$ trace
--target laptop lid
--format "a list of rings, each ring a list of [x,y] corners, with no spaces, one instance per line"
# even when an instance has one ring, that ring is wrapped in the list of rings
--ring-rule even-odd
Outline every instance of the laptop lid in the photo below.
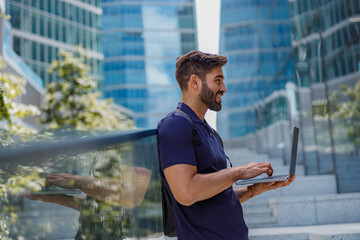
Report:
[[[289,174],[291,176],[295,174],[296,162],[297,154],[298,140],[299,132],[299,128],[295,126],[293,129],[292,149],[291,152],[291,160]]]

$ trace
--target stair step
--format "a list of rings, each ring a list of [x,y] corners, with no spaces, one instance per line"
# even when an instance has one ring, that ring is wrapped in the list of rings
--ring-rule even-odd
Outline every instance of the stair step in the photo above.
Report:
[[[360,239],[360,223],[351,223],[347,224],[341,224],[319,225],[306,226],[286,227],[255,228],[249,230],[249,239],[252,240],[289,240],[287,239],[296,240],[341,240],[351,240]]]
[[[278,234],[263,236],[249,236],[249,240],[309,240],[309,234],[304,233],[301,233],[297,234]]]
[[[256,227],[271,226],[276,225],[277,220],[276,218],[272,216],[264,217],[258,217],[244,216],[245,221],[248,227]]]
[[[269,199],[259,198],[252,198],[251,200],[247,201],[241,205],[243,206],[241,207],[246,208],[255,207],[257,208],[267,206],[269,205],[268,200]]]
[[[263,207],[259,207],[261,208],[244,208],[244,216],[252,217],[250,216],[259,217],[264,217],[268,216],[269,217],[273,216],[273,213],[271,209],[269,208]]]

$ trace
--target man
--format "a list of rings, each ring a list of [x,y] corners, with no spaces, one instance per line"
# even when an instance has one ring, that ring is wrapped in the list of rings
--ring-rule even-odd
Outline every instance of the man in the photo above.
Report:
[[[243,218],[242,203],[255,196],[266,191],[289,185],[296,176],[292,176],[290,180],[284,182],[270,183],[264,183],[233,190],[232,186],[237,180],[253,178],[263,173],[272,176],[273,170],[269,162],[259,163],[252,163],[239,167],[227,168],[226,157],[220,142],[214,131],[208,124],[204,118],[208,109],[220,111],[222,107],[221,103],[223,94],[227,91],[224,82],[224,76],[222,68],[227,62],[227,57],[204,53],[198,51],[192,51],[177,59],[176,67],[176,77],[182,92],[182,98],[178,108],[187,114],[192,120],[198,136],[201,140],[201,145],[193,142],[193,127],[190,121],[182,113],[172,112],[158,123],[158,144],[160,171],[167,190],[170,194],[174,211],[174,217],[177,236],[179,240],[243,240],[248,239],[248,230]]]

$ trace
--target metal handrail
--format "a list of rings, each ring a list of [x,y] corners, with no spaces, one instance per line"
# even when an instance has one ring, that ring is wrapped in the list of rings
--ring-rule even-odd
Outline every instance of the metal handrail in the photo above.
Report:
[[[59,154],[66,155],[73,155],[74,153],[78,154],[95,150],[96,149],[103,148],[111,145],[123,143],[137,140],[148,137],[153,136],[157,134],[157,129],[149,129],[145,130],[141,129],[137,129],[135,130],[129,130],[108,134],[104,134],[99,136],[95,136],[83,137],[78,139],[72,140],[66,140],[53,143],[47,143],[35,144],[32,146],[28,146],[22,147],[6,150],[0,152],[0,164],[15,164],[18,162],[25,163],[27,160],[32,163],[34,159],[39,160],[47,158],[51,155],[55,155]]]

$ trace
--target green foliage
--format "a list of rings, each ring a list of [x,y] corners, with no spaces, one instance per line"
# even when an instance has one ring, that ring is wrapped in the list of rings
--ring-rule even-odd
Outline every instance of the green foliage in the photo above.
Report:
[[[42,185],[44,184],[42,179],[39,174],[42,172],[42,169],[37,167],[31,167],[17,166],[15,176],[8,173],[13,171],[6,169],[0,169],[0,201],[1,205],[0,220],[0,239],[13,239],[9,236],[14,232],[18,232],[22,231],[23,226],[16,224],[18,219],[16,212],[19,211],[19,206],[13,203],[11,199],[15,196],[19,196],[23,194],[35,191],[35,192],[40,190]]]
[[[350,87],[342,85],[339,89],[331,94],[330,98],[331,108],[330,112],[326,101],[318,102],[314,107],[314,113],[316,118],[321,119],[330,117],[332,120],[336,120],[342,122],[345,127],[349,139],[354,145],[358,150],[360,147],[360,80],[358,80],[354,87]]]
[[[129,128],[133,126],[132,121],[120,112],[114,110],[112,106],[112,99],[100,100],[100,93],[95,91],[96,83],[88,73],[89,67],[86,63],[88,57],[85,51],[82,47],[78,46],[73,53],[62,49],[58,53],[59,59],[53,61],[49,69],[49,73],[57,73],[59,79],[55,82],[49,84],[46,89],[47,94],[43,108],[44,117],[41,122],[48,124],[50,128],[67,128],[79,130],[108,130]]]
[[[40,111],[36,106],[32,105],[28,105],[16,102],[15,100],[19,98],[26,93],[26,81],[22,78],[13,74],[8,73],[0,72],[0,121],[6,121],[5,129],[14,133],[25,133],[29,131],[29,129],[27,129],[18,124],[16,124],[14,120],[17,118],[21,118],[22,119],[28,116],[33,116],[40,115]],[[5,67],[5,63],[0,59],[0,70]]]
[[[27,116],[33,116],[40,115],[40,112],[36,106],[32,105],[28,105],[16,102],[16,100],[26,93],[26,83],[25,79],[10,73],[0,72],[0,121],[4,123],[2,128],[0,128],[0,144],[3,146],[10,146],[15,145],[19,142],[28,140],[34,137],[36,131],[28,128],[18,123],[17,119],[21,119]],[[9,236],[10,230],[15,224],[17,220],[16,207],[8,200],[11,195],[21,194],[24,191],[32,191],[40,188],[38,171],[34,168],[26,168],[22,166],[16,166],[16,175],[10,175],[3,165],[0,174],[0,201],[1,205],[0,222],[0,239],[11,239]],[[5,67],[5,62],[0,59],[0,71]]]

